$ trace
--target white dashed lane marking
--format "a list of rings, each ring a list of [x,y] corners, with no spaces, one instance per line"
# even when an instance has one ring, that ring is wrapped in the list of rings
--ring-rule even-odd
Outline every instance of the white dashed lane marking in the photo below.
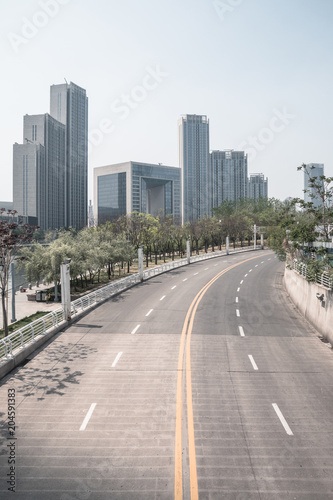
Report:
[[[116,357],[112,364],[112,367],[115,367],[121,356],[122,356],[123,352],[119,352]]]
[[[249,358],[251,363],[254,370],[258,370],[258,367],[254,360],[253,356],[252,355],[248,355]]]
[[[132,330],[131,334],[135,334],[138,329],[140,328],[140,324],[139,324]]]
[[[272,403],[272,405],[283,426],[285,430],[288,435],[293,435],[293,433],[290,428],[281,411],[276,403]]]
[[[86,430],[85,429],[90,419],[95,408],[97,403],[92,403],[86,415],[80,428],[80,431]]]
[[[239,328],[239,332],[241,336],[245,336],[245,334],[242,326],[237,327]]]

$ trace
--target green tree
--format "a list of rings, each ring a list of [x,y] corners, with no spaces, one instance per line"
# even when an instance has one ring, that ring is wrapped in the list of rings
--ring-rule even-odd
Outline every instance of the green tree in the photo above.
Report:
[[[3,330],[6,337],[8,334],[8,323],[6,305],[6,296],[8,292],[8,288],[11,264],[16,260],[22,259],[20,252],[23,245],[31,242],[34,231],[39,227],[24,223],[22,218],[18,216],[16,210],[10,210],[0,209],[0,285],[3,321]]]

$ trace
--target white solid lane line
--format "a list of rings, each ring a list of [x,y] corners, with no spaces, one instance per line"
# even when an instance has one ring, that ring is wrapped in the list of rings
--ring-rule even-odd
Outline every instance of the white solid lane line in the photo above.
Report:
[[[272,404],[272,405],[283,426],[285,430],[288,435],[293,435],[293,433],[290,428],[284,417],[277,404],[273,403]]]
[[[160,300],[160,301],[164,300],[164,299],[166,296],[165,295],[161,297]]]
[[[132,330],[131,334],[135,334],[138,329],[140,328],[140,324],[139,324]]]
[[[86,415],[80,428],[80,432],[81,431],[85,430],[86,427],[96,406],[96,403],[92,403]]]
[[[252,355],[248,355],[249,358],[254,370],[258,370],[258,367],[254,360]]]
[[[172,287],[171,290],[175,289],[176,287],[176,285]]]
[[[240,317],[240,312],[237,308],[236,310],[236,316],[239,317]]]
[[[240,287],[238,287],[237,290],[238,293],[240,291]]]
[[[237,304],[239,300],[237,296],[236,298],[236,302]]]
[[[119,352],[116,357],[112,364],[112,367],[115,367],[121,356],[122,356],[123,352]]]
[[[240,335],[245,337],[245,334],[242,326],[237,327],[239,328],[239,331]]]
[[[154,309],[150,309],[146,315],[146,317],[150,315],[153,310]]]

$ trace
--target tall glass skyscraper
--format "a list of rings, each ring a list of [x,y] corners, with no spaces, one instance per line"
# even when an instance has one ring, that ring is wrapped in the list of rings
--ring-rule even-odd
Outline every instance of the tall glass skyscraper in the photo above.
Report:
[[[13,197],[14,207],[20,215],[37,217],[39,226],[43,229],[56,229],[70,226],[79,229],[87,224],[87,183],[88,111],[87,99],[85,90],[72,83],[51,86],[50,114],[36,115],[25,115],[24,120],[23,144],[14,143],[13,160]]]
[[[324,185],[323,181],[320,180],[320,176],[324,175],[324,164],[316,163],[311,163],[306,165],[306,168],[304,172],[304,200],[306,203],[311,202],[316,209],[322,206],[322,200],[318,196],[317,192],[314,188],[309,186],[310,178],[316,178],[315,182],[323,187]]]
[[[231,150],[221,151],[217,150],[210,153],[210,196],[211,208],[217,208],[224,200],[233,201],[237,201],[248,196],[248,176],[247,156],[244,151],[235,151]]]
[[[65,181],[65,225],[68,227],[81,228],[87,225],[88,194],[88,99],[84,89],[71,82],[70,84],[52,85],[50,89],[50,114],[57,120],[66,126],[66,158]]]
[[[178,141],[179,164],[181,171],[182,201],[182,223],[191,222],[201,218],[206,215],[210,215],[209,187],[210,183],[209,172],[209,121],[205,115],[183,115],[178,122]]]
[[[14,207],[21,216],[37,217],[38,224],[43,230],[65,227],[65,168],[66,134],[65,126],[56,120],[48,114],[42,115],[24,115],[24,125],[23,144],[14,144],[13,151],[13,173],[14,177],[13,188],[13,197]]]

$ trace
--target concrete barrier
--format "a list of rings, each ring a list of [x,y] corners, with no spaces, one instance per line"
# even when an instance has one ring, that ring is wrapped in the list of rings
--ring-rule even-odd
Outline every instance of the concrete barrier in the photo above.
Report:
[[[285,268],[284,281],[287,292],[298,309],[323,337],[333,345],[333,291],[320,285],[306,281],[303,277],[293,270]]]

